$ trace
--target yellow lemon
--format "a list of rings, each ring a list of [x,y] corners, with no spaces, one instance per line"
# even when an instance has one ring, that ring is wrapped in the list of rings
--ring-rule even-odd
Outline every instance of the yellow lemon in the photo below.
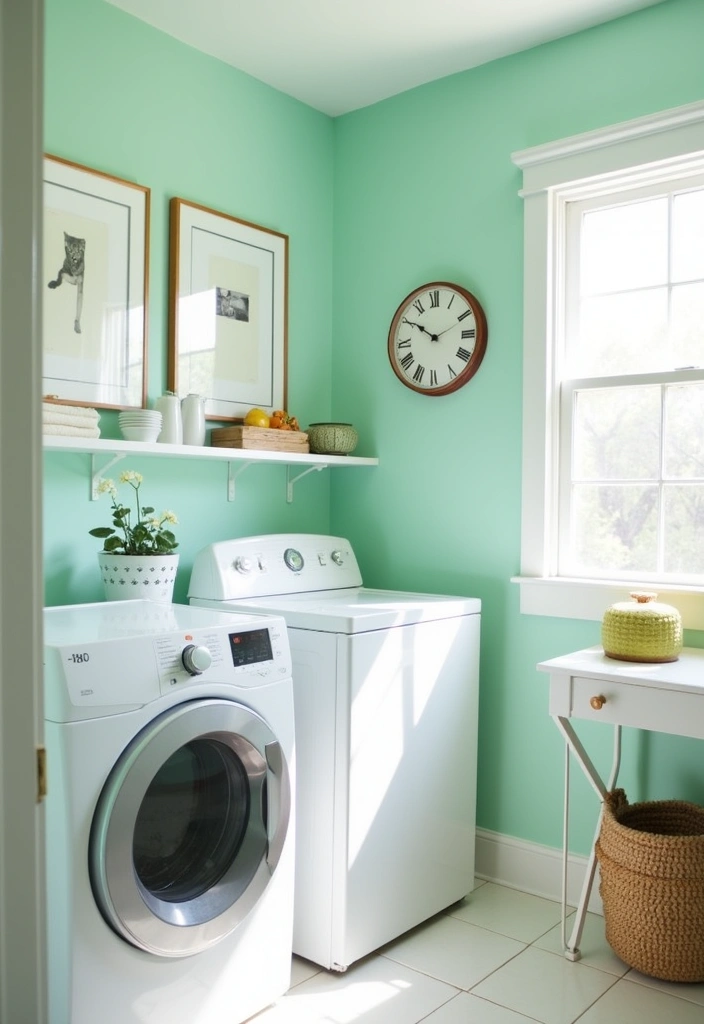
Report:
[[[268,428],[270,424],[270,419],[268,414],[263,410],[259,408],[253,408],[249,410],[244,419],[244,424],[250,426]]]

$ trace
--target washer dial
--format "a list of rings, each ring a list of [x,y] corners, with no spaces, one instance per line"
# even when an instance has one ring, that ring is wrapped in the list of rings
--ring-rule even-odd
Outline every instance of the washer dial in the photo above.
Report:
[[[212,656],[208,647],[194,644],[189,644],[182,651],[181,659],[185,669],[193,676],[201,674],[209,668],[212,663]]]
[[[302,555],[297,549],[291,548],[287,548],[284,553],[284,562],[289,569],[294,572],[300,572],[304,566],[304,560]]]

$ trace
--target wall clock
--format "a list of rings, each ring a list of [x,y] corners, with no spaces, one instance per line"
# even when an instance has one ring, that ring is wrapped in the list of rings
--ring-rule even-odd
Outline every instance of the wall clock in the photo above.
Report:
[[[388,355],[395,374],[404,385],[421,394],[439,396],[450,394],[466,384],[478,370],[486,350],[487,330],[485,314],[477,298],[461,286],[445,282],[434,282],[417,287],[401,302],[392,320],[388,338]]]

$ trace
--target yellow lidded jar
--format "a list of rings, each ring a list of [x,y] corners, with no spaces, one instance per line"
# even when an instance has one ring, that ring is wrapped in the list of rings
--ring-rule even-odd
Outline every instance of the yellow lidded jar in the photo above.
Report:
[[[602,643],[607,656],[618,660],[651,663],[676,661],[683,646],[683,633],[680,613],[675,607],[656,601],[657,594],[652,592],[630,592],[631,601],[617,602],[607,609],[602,619]]]

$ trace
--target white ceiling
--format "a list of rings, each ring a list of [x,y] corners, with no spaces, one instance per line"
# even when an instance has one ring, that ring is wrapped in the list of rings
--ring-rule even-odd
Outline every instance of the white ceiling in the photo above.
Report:
[[[283,92],[333,117],[357,109],[414,87],[662,2],[664,0],[107,0],[114,5],[178,39],[232,65]]]

